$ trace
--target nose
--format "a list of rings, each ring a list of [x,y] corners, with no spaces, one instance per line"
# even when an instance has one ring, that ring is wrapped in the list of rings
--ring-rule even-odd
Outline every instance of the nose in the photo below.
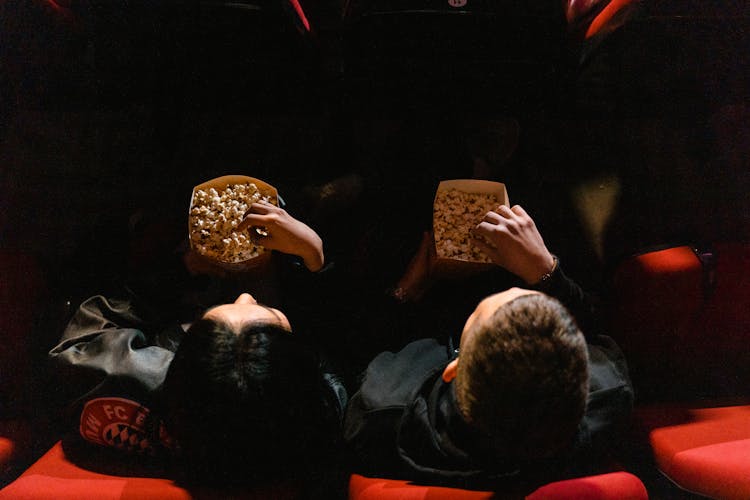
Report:
[[[254,305],[257,304],[257,301],[251,294],[247,293],[243,293],[239,296],[238,296],[234,303],[237,304],[250,304]]]

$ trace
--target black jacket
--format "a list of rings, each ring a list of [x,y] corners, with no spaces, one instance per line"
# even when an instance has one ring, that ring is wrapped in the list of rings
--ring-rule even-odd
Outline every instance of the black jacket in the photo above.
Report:
[[[446,384],[441,377],[444,368],[456,355],[453,350],[432,339],[425,339],[410,343],[397,353],[385,352],[377,356],[366,369],[360,389],[351,399],[344,422],[345,439],[359,458],[362,472],[367,474],[403,478],[431,483],[444,483],[462,487],[531,489],[536,485],[564,475],[583,472],[603,454],[626,422],[632,408],[633,392],[622,353],[610,338],[599,335],[588,335],[590,384],[587,408],[579,428],[575,443],[566,453],[543,463],[502,463],[486,458],[481,435],[465,423],[457,410],[452,384]],[[591,311],[582,291],[559,270],[547,285],[547,292],[558,297],[571,309],[585,316]]]

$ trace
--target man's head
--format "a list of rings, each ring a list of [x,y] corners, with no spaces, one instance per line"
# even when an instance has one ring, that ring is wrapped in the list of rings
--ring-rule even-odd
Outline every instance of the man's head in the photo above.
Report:
[[[206,482],[236,483],[256,479],[266,479],[294,467],[295,461],[309,459],[320,445],[315,435],[327,435],[320,429],[330,421],[326,417],[330,402],[320,374],[320,361],[316,353],[292,334],[288,320],[280,311],[260,305],[249,294],[243,294],[235,302],[210,309],[187,331],[170,366],[164,388],[167,428],[175,443],[178,457],[188,479]]]
[[[459,410],[467,422],[490,438],[493,451],[509,459],[527,460],[552,456],[571,443],[584,412],[588,390],[587,347],[583,336],[570,314],[557,300],[538,292],[515,288],[484,298],[466,322],[461,339],[459,357],[448,365],[443,374],[444,380],[453,382]]]

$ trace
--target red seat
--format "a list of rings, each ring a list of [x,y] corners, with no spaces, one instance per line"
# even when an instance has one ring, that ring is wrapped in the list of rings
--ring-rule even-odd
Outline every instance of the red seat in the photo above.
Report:
[[[37,262],[33,257],[24,253],[8,250],[0,250],[0,341],[2,345],[0,352],[0,451],[0,484],[10,479],[11,475],[30,458],[32,438],[28,422],[31,412],[32,403],[30,399],[31,350],[30,339],[35,319],[45,291],[42,274]]]
[[[29,444],[32,440],[32,436],[29,423],[24,419],[2,419],[0,422],[0,484],[9,479],[14,472],[16,467],[22,459],[27,457],[29,452]]]
[[[614,472],[600,475],[589,476],[555,482],[541,487],[528,496],[527,500],[645,500],[649,497],[645,487],[636,476],[626,472]],[[443,487],[418,485],[402,480],[370,478],[355,474],[350,478],[349,493],[349,500],[479,500],[495,498],[496,494],[492,492],[467,490]]]
[[[66,456],[62,445],[59,441],[45,454],[19,477],[0,491],[0,500],[44,499],[57,500],[109,500],[170,500],[200,498],[227,498],[224,493],[215,491],[191,490],[179,486],[172,479],[162,478],[109,475],[85,469],[73,463]],[[275,485],[267,487],[245,490],[238,494],[234,491],[230,498],[253,499],[264,500],[269,498],[278,499],[296,498],[299,494],[293,486],[283,485]]]
[[[701,405],[681,403],[651,405],[637,409],[635,423],[642,437],[647,435],[656,467],[678,487],[707,497],[721,499],[750,499],[750,406],[744,406],[750,396],[750,352],[747,348],[750,335],[750,245],[741,243],[717,243],[699,257],[690,247],[678,247],[639,255],[624,262],[617,270],[614,280],[618,308],[615,312],[614,323],[621,344],[630,355],[630,362],[638,381],[661,385],[662,399],[689,401],[684,398],[693,388],[703,391]],[[734,398],[730,406],[720,400],[727,397]]]
[[[681,488],[711,498],[727,500],[745,500],[750,498],[750,405],[707,408],[676,407],[641,409],[638,413],[638,420],[649,432],[649,439],[657,466],[662,473]]]
[[[599,35],[606,35],[621,26],[627,19],[633,9],[639,4],[640,0],[568,0],[566,4],[566,15],[570,29],[575,38],[589,39]]]
[[[611,332],[627,355],[633,379],[642,401],[652,399],[684,400],[699,391],[703,397],[725,397],[742,395],[750,385],[750,351],[746,348],[750,330],[750,245],[738,243],[717,243],[700,258],[690,247],[682,246],[637,255],[622,262],[613,275],[614,304]]]

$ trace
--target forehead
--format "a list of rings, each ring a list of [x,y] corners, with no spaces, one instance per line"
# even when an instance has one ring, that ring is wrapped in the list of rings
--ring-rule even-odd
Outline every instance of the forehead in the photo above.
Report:
[[[221,321],[235,326],[235,331],[241,331],[242,327],[250,323],[260,323],[273,324],[285,329],[291,331],[291,326],[288,320],[284,314],[277,310],[266,306],[255,304],[235,304],[225,304],[214,307],[208,310],[204,313],[203,318]]]

